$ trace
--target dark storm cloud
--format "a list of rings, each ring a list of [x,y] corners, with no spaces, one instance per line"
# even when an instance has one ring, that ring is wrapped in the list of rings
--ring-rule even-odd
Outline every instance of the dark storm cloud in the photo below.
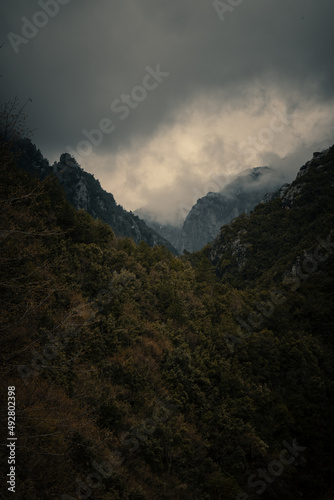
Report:
[[[105,138],[102,149],[114,150],[127,144],[131,139],[151,134],[160,124],[173,119],[173,112],[195,95],[222,89],[227,99],[242,101],[240,86],[254,77],[286,89],[287,97],[291,86],[299,86],[301,97],[315,96],[320,100],[333,98],[333,72],[332,49],[334,42],[332,19],[334,8],[332,0],[263,0],[243,1],[230,12],[226,12],[224,22],[220,20],[211,1],[195,0],[151,0],[112,2],[105,0],[72,0],[60,6],[59,13],[27,43],[19,46],[19,53],[15,54],[6,36],[10,31],[20,35],[23,15],[31,20],[40,7],[36,1],[19,0],[14,2],[4,0],[1,5],[1,32],[5,46],[1,52],[3,78],[1,82],[4,97],[9,98],[16,94],[23,98],[30,97],[34,100],[29,112],[31,125],[38,130],[35,135],[42,148],[61,150],[68,144],[76,145],[82,137],[81,130],[94,128],[103,117],[115,118],[118,126],[115,133]],[[170,77],[121,123],[110,109],[111,102],[141,83],[147,65],[155,66],[161,64],[161,69],[170,73]]]

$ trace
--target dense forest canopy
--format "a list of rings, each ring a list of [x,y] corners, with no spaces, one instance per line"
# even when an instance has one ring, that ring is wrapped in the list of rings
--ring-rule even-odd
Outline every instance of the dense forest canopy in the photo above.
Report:
[[[333,434],[334,376],[333,336],[334,148],[314,158],[292,185],[295,193],[289,197],[276,197],[223,227],[216,240],[199,252],[176,257],[163,246],[150,247],[145,243],[116,237],[108,225],[69,205],[56,179],[51,174],[40,181],[18,167],[19,160],[8,136],[1,140],[0,178],[1,312],[1,398],[6,399],[8,385],[16,387],[17,467],[17,498],[28,499],[204,499],[245,500],[249,498],[322,500],[333,488]],[[1,469],[7,470],[8,450],[1,446]],[[6,402],[2,406],[2,421],[6,422]],[[2,496],[9,498],[6,485]]]

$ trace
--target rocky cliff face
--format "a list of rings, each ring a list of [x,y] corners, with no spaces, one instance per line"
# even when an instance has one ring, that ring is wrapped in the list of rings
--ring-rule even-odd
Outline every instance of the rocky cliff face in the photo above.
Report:
[[[99,218],[110,226],[117,236],[130,237],[137,243],[143,241],[152,247],[156,245],[165,245],[172,253],[177,253],[177,250],[164,238],[150,227],[142,220],[131,212],[126,211],[122,206],[117,204],[112,194],[105,191],[101,186],[99,181],[91,174],[85,172],[71,156],[67,153],[62,154],[59,161],[50,166],[48,162],[29,140],[22,140],[19,145],[21,152],[19,163],[20,167],[41,178],[54,174],[63,188],[67,199],[76,209],[82,209],[86,211],[95,218]]]
[[[190,251],[197,251],[210,242],[217,236],[222,226],[241,214],[248,214],[263,198],[268,191],[282,184],[282,179],[278,177],[274,171],[267,167],[259,167],[245,172],[233,181],[219,193],[209,193],[204,197],[198,200],[186,218],[182,229],[181,238],[181,248]]]
[[[283,179],[274,171],[268,167],[258,167],[244,172],[228,185],[220,192],[216,193],[210,192],[205,196],[199,199],[190,211],[181,227],[161,224],[153,219],[152,215],[140,210],[136,212],[145,220],[147,224],[164,237],[168,239],[180,253],[184,250],[191,252],[199,250],[216,238],[222,226],[241,214],[248,214],[265,197],[268,192],[276,189],[282,185]],[[270,194],[268,199],[274,195]]]
[[[259,200],[256,198],[252,203],[243,192],[233,198],[229,198],[220,193],[214,193],[210,192],[204,197],[198,200],[186,218],[182,229],[181,240],[182,247],[190,252],[199,250],[209,242],[213,240],[219,232],[222,225],[226,224],[243,212],[249,211]]]

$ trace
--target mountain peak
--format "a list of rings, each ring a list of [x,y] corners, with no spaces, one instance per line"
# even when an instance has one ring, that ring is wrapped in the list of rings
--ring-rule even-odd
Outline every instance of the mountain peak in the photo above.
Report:
[[[256,204],[260,203],[267,192],[281,185],[283,178],[274,170],[269,167],[266,166],[262,167],[257,167],[244,171],[218,193],[209,193],[205,196],[199,199],[187,216],[184,223],[182,231],[182,247],[189,251],[196,251],[202,248],[216,237],[223,225],[228,223],[234,218],[243,213],[248,214],[253,209]]]
[[[61,154],[59,163],[60,163],[69,167],[73,168],[77,168],[81,169],[81,168],[75,159],[68,153],[64,153],[62,154]]]
[[[96,219],[100,219],[111,227],[116,236],[132,238],[136,244],[142,241],[146,242],[149,246],[162,245],[166,246],[172,253],[177,254],[177,250],[164,238],[150,227],[142,220],[131,212],[126,211],[122,206],[117,204],[113,195],[105,191],[98,180],[91,174],[82,169],[75,159],[68,153],[61,154],[59,162],[55,162],[52,167],[30,140],[21,140],[18,145],[21,152],[19,166],[25,170],[42,179],[51,174],[55,176],[64,190],[67,200],[77,209],[83,209]]]

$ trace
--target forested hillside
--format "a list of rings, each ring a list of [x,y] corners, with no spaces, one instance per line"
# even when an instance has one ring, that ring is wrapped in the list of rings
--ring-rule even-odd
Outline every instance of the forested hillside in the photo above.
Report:
[[[296,258],[303,260],[318,244],[320,238],[327,238],[334,227],[333,223],[334,199],[334,146],[321,153],[314,153],[314,157],[301,168],[295,180],[290,185],[286,184],[273,196],[268,196],[268,201],[257,205],[251,215],[243,215],[234,220],[231,224],[223,226],[220,234],[213,243],[206,248],[205,253],[216,268],[220,277],[225,281],[232,282],[237,286],[252,287],[257,283],[262,282],[267,286],[280,280],[283,272],[288,271]],[[334,247],[329,246],[330,255]],[[321,258],[316,261],[321,262]]]
[[[16,387],[17,487],[16,498],[27,500],[52,499],[152,499],[245,500],[249,498],[322,500],[332,498],[334,407],[333,298],[333,148],[313,160],[285,194],[257,207],[251,215],[238,217],[231,225],[224,226],[218,240],[198,253],[175,257],[163,246],[150,247],[145,243],[116,237],[108,225],[69,205],[53,176],[40,181],[17,167],[18,160],[7,143],[2,142],[0,166],[1,324],[1,387],[3,429],[7,424],[7,386]],[[8,448],[1,446],[1,470],[7,470]],[[8,499],[8,491],[4,485],[2,495]]]
[[[177,250],[162,236],[146,224],[146,222],[131,212],[126,211],[121,205],[117,204],[113,195],[102,188],[99,181],[91,174],[84,171],[73,157],[67,153],[62,154],[59,160],[51,166],[48,161],[29,139],[18,139],[14,148],[19,151],[18,162],[19,167],[23,169],[42,180],[49,175],[54,175],[64,190],[67,201],[77,209],[83,209],[96,219],[100,219],[108,224],[117,236],[129,237],[137,243],[144,241],[152,247],[159,244],[166,246],[172,253],[178,254]]]

